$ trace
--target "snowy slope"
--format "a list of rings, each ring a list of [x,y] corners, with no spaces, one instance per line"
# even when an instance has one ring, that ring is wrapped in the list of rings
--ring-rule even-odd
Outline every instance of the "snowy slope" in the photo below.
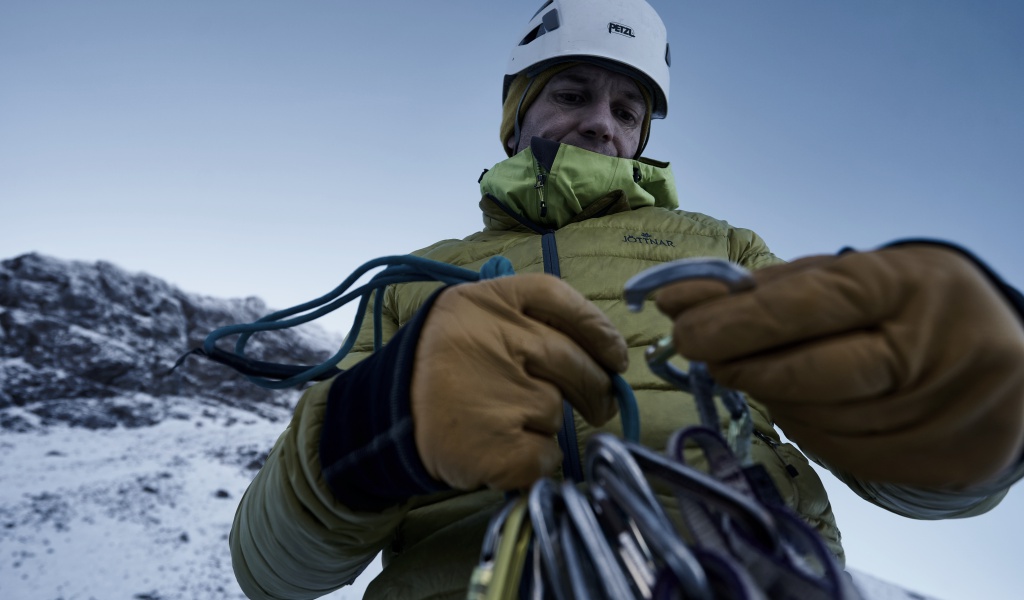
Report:
[[[72,599],[193,599],[244,598],[234,580],[226,538],[238,500],[288,417],[284,409],[276,421],[233,408],[187,398],[168,398],[168,418],[151,427],[96,429],[60,425],[27,432],[4,432],[0,441],[0,597],[6,600]],[[330,598],[360,598],[362,588],[357,585]]]

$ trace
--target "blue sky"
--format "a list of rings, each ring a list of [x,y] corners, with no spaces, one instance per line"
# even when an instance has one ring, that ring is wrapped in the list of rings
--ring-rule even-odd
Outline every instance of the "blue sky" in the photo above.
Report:
[[[541,1],[241,1],[37,0],[0,3],[0,258],[35,251],[67,259],[102,260],[167,279],[189,291],[219,296],[261,296],[273,307],[290,306],[325,293],[366,259],[411,251],[443,238],[460,238],[479,229],[477,176],[505,156],[497,139],[501,82],[508,49]],[[783,259],[836,250],[844,246],[870,248],[903,236],[931,236],[955,241],[977,252],[1011,282],[1024,286],[1019,237],[1024,201],[1024,3],[1014,1],[654,0],[669,30],[673,61],[669,118],[655,124],[647,155],[672,162],[683,206],[758,231]],[[889,515],[837,490],[832,494],[852,566],[943,598],[1012,597],[1024,581],[1014,558],[1015,533],[1024,530],[1024,492],[1017,490],[992,514],[966,522],[917,523]],[[327,324],[340,331],[348,321],[339,316]]]

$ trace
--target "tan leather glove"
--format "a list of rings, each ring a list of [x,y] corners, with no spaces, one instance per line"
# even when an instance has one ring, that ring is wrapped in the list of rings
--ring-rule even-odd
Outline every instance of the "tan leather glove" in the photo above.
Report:
[[[416,448],[429,474],[457,489],[470,490],[484,485],[503,490],[523,488],[555,470],[562,458],[556,437],[563,421],[562,400],[567,399],[588,422],[600,426],[618,412],[608,371],[623,372],[628,362],[624,340],[604,314],[571,287],[551,275],[525,274],[451,287],[439,295],[425,321],[417,345],[410,393]]]
[[[755,272],[755,289],[729,296],[722,284],[710,281],[685,282],[662,288],[656,297],[659,308],[674,320],[673,335],[678,352],[691,360],[707,361],[711,373],[721,384],[745,391],[768,406],[775,421],[790,438],[831,465],[863,479],[929,487],[957,488],[990,480],[1020,457],[1024,440],[1024,330],[1017,314],[975,264],[958,252],[933,244],[899,246],[872,252],[812,257]]]

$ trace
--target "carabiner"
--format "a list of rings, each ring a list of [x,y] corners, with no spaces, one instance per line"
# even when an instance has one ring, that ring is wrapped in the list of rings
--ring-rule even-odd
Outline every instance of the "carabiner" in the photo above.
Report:
[[[721,429],[713,397],[718,394],[729,412],[730,421],[726,436],[730,446],[743,465],[750,463],[750,442],[753,426],[749,408],[743,396],[737,391],[716,387],[703,363],[691,362],[689,372],[684,371],[668,362],[676,354],[671,336],[660,339],[646,349],[645,358],[650,370],[667,382],[694,396],[702,425],[716,431]],[[624,288],[624,297],[628,308],[635,313],[640,311],[648,295],[662,287],[676,282],[699,279],[711,279],[724,283],[732,293],[753,289],[755,283],[749,272],[737,264],[718,258],[692,258],[676,260],[647,269],[628,280]]]

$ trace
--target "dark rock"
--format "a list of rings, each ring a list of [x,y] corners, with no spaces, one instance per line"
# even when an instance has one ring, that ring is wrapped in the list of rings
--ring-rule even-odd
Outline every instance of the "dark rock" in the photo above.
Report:
[[[58,260],[33,253],[0,262],[0,410],[19,406],[41,418],[42,423],[62,422],[92,428],[151,426],[167,417],[182,418],[161,399],[183,396],[239,408],[273,419],[298,396],[295,390],[275,391],[258,387],[226,367],[195,357],[172,371],[175,361],[190,348],[198,347],[209,332],[224,325],[253,321],[271,312],[258,297],[225,300],[187,293],[149,274],[131,274],[108,262],[88,263]],[[332,354],[339,344],[314,326],[298,331],[284,331],[255,337],[248,347],[249,356],[270,362],[316,364]],[[31,426],[23,416],[0,414],[0,428],[23,429]]]

